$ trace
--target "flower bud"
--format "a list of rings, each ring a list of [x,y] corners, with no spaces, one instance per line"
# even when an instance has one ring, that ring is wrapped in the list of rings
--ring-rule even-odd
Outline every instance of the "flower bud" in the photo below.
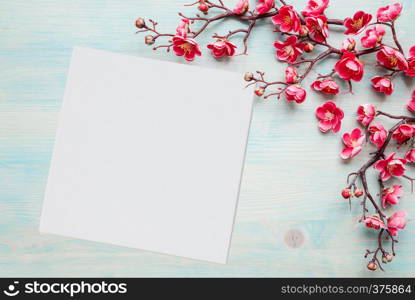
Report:
[[[368,270],[375,271],[377,270],[378,266],[376,263],[377,262],[371,261],[367,264],[367,266]]]
[[[303,50],[307,53],[311,53],[314,49],[314,48],[313,44],[309,43],[305,43],[303,47]]]
[[[264,94],[265,90],[263,87],[257,87],[254,92],[256,95],[260,97]]]
[[[145,27],[145,22],[143,18],[139,17],[135,22],[135,26],[140,29]]]
[[[148,35],[146,36],[145,37],[145,43],[146,45],[150,45],[154,44],[155,41],[153,36],[149,35]]]
[[[248,82],[253,80],[254,76],[252,73],[248,72],[244,74],[244,80]]]
[[[393,256],[392,254],[388,253],[384,253],[382,257],[383,264],[384,263],[388,263],[392,261],[394,257]]]
[[[342,47],[343,49],[348,51],[352,51],[354,50],[356,45],[356,41],[352,38],[349,38],[345,39],[342,43]]]
[[[308,27],[304,25],[303,25],[300,27],[299,34],[302,38],[303,37],[307,36],[309,31]]]
[[[347,188],[346,188],[342,190],[342,193],[341,193],[344,199],[348,199],[351,198],[352,194],[351,195],[351,190]]]
[[[207,14],[209,9],[209,5],[204,2],[201,2],[198,7],[199,11],[200,11],[205,14]]]
[[[364,194],[363,190],[359,189],[356,189],[354,193],[355,198],[356,197],[360,197]]]

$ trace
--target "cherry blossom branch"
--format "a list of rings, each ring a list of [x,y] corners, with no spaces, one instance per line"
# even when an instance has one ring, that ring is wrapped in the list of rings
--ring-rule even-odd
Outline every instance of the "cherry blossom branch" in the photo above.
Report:
[[[231,19],[240,21],[243,26],[229,30],[224,34],[212,34],[214,41],[206,46],[215,58],[229,57],[248,54],[248,44],[256,25],[273,23],[272,28],[278,38],[274,43],[277,60],[287,63],[285,78],[275,81],[266,80],[264,71],[256,71],[255,75],[249,72],[245,73],[244,78],[248,83],[246,87],[255,86],[255,94],[266,99],[274,95],[279,100],[283,94],[286,100],[301,103],[305,101],[307,93],[303,85],[320,63],[334,57],[337,61],[328,74],[319,74],[311,86],[317,92],[334,96],[340,92],[338,80],[347,83],[349,93],[353,92],[353,81],[358,82],[364,78],[365,64],[360,58],[367,55],[376,55],[377,67],[381,67],[385,74],[371,78],[370,82],[375,91],[390,95],[394,89],[393,80],[399,75],[404,74],[409,77],[415,77],[415,45],[410,50],[407,58],[399,40],[395,21],[401,14],[402,4],[396,3],[377,9],[376,20],[372,21],[373,16],[363,11],[359,11],[345,19],[329,18],[324,14],[330,0],[319,1],[309,0],[307,6],[299,12],[285,0],[258,0],[258,5],[250,10],[248,0],[239,0],[235,7],[230,8],[221,0],[192,0],[196,2],[184,6],[197,6],[199,12],[192,16],[179,12],[180,22],[173,33],[161,33],[156,28],[157,22],[148,19],[149,26],[143,18],[136,19],[137,33],[149,33],[145,37],[145,44],[152,45],[163,38],[168,39],[166,43],[153,47],[154,51],[164,47],[168,51],[172,50],[178,56],[182,56],[188,61],[193,61],[195,57],[203,54],[197,39],[214,24]],[[380,263],[390,262],[395,254],[396,232],[389,228],[389,220],[383,211],[383,195],[393,189],[384,187],[383,177],[379,178],[379,200],[371,194],[367,181],[367,170],[388,157],[385,152],[398,129],[405,125],[415,123],[415,117],[393,115],[379,110],[375,116],[385,116],[398,122],[387,131],[382,127],[385,139],[375,152],[371,153],[369,160],[355,172],[350,173],[347,178],[347,187],[342,191],[351,208],[351,196],[363,197],[361,222],[372,228],[379,229],[377,248],[373,251],[367,250],[366,256],[372,255],[368,265],[369,270],[383,269]],[[332,131],[336,133],[340,130],[340,122],[345,113],[332,102],[328,101],[316,110],[316,114],[320,121],[319,127],[322,132]],[[344,28],[346,37],[341,45],[332,44],[328,38],[333,32],[338,34],[339,30],[331,31],[333,27]],[[384,42],[385,31],[384,26],[389,28],[388,33],[392,36],[393,42],[390,46]],[[355,150],[352,143],[342,157],[347,159],[357,154],[348,151]],[[392,256],[385,250],[384,245],[386,239],[391,239]],[[242,36],[241,50],[231,41],[237,36]],[[360,42],[363,49],[357,49],[357,41],[353,38],[363,33]],[[410,181],[412,191],[415,179],[404,174],[402,177]],[[365,128],[367,136],[371,134],[366,123]],[[265,18],[267,23],[256,21]],[[412,110],[415,112],[415,96]],[[316,48],[321,51],[313,55]],[[366,215],[373,210],[374,215]],[[382,260],[377,256],[382,253]]]

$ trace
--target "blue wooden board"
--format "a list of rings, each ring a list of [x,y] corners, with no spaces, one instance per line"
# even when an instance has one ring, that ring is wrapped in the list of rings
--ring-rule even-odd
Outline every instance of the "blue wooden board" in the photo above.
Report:
[[[152,17],[160,22],[159,29],[166,31],[174,29],[178,20],[178,9],[190,14],[195,8],[181,8],[187,1],[113,0],[45,0],[41,1],[1,0],[0,4],[0,276],[269,276],[292,277],[415,276],[415,225],[410,221],[406,230],[399,235],[398,255],[393,263],[386,267],[387,272],[371,273],[365,269],[364,250],[375,246],[376,235],[358,223],[360,208],[356,201],[351,212],[347,203],[339,197],[347,173],[357,169],[363,163],[370,149],[366,150],[351,162],[343,163],[338,155],[342,148],[340,134],[320,134],[313,110],[327,99],[310,91],[307,101],[301,105],[292,105],[273,99],[267,101],[256,99],[237,216],[228,265],[220,265],[195,261],[125,248],[66,238],[39,234],[38,227],[44,192],[71,51],[75,45],[92,47],[121,53],[174,61],[183,61],[172,54],[152,51],[143,44],[143,36],[135,36],[134,20],[139,16]],[[273,41],[277,38],[269,22],[261,21],[249,42],[249,55],[218,62],[204,50],[204,56],[192,64],[240,72],[243,86],[242,74],[246,71],[264,70],[270,78],[281,79],[284,66],[274,59]],[[375,65],[374,57],[366,57],[366,73],[364,81],[355,84],[355,95],[338,95],[335,100],[346,112],[341,133],[355,127],[354,113],[359,103],[370,103],[394,113],[406,112],[404,106],[415,86],[414,80],[397,78],[395,95],[386,98],[371,92],[368,79],[381,71]],[[345,18],[360,8],[372,13],[390,1],[351,0],[347,1],[333,0],[327,12],[329,17]],[[411,0],[404,0],[404,14],[397,22],[399,38],[407,51],[415,42],[413,33],[415,5]],[[199,42],[205,46],[214,32],[222,33],[239,28],[239,21],[214,24],[209,32],[200,36]],[[399,207],[407,209],[413,221],[415,213],[415,196],[406,192]],[[319,73],[330,72],[335,59],[319,64]],[[330,40],[339,45],[343,37],[340,33]],[[306,0],[294,0],[293,5],[304,6]],[[403,182],[406,191],[410,189],[409,182]],[[370,182],[376,188],[374,179]]]

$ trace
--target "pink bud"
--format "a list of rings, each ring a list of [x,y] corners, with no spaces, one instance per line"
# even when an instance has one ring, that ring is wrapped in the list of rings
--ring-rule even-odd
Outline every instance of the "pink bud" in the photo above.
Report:
[[[299,34],[302,38],[303,37],[307,36],[309,31],[308,27],[304,25],[303,25],[300,27]]]
[[[254,79],[254,75],[252,73],[248,72],[247,71],[244,75],[244,80],[248,82],[253,80]]]
[[[148,35],[146,36],[145,37],[145,43],[146,45],[150,45],[154,44],[155,41],[153,36],[149,35]]]
[[[204,2],[201,2],[198,7],[199,10],[205,14],[207,14],[207,13],[209,9],[209,5]]]
[[[308,53],[311,53],[314,49],[314,48],[313,44],[309,43],[305,43],[303,47],[303,50]]]
[[[145,27],[145,22],[143,18],[139,17],[136,21],[135,24],[136,27],[140,29]]]
[[[364,194],[363,190],[359,189],[356,189],[354,193],[355,198],[356,197],[360,197]]]
[[[348,199],[352,196],[351,191],[351,190],[346,188],[342,190],[342,194],[343,198]]]

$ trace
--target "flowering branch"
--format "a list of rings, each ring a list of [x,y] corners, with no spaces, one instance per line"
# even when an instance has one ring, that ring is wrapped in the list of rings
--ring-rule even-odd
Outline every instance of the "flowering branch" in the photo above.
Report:
[[[163,47],[190,62],[203,53],[197,40],[212,24],[222,20],[236,19],[244,25],[240,28],[233,29],[224,34],[212,34],[213,41],[206,47],[216,59],[248,54],[248,43],[260,18],[270,20],[277,38],[272,45],[276,50],[275,56],[278,60],[287,63],[284,78],[276,81],[266,79],[264,72],[258,70],[255,74],[248,72],[244,75],[248,87],[255,86],[254,93],[258,96],[267,99],[274,96],[279,100],[283,95],[287,101],[301,103],[306,100],[307,92],[303,85],[319,63],[333,57],[338,59],[329,74],[319,74],[310,86],[314,91],[333,96],[340,94],[339,80],[348,84],[348,92],[353,93],[353,82],[359,82],[364,78],[365,66],[360,57],[371,54],[376,56],[378,66],[385,72],[370,79],[373,91],[390,95],[394,92],[394,80],[399,74],[415,78],[415,46],[411,47],[406,55],[397,35],[396,22],[404,8],[398,3],[379,8],[376,13],[376,19],[370,14],[360,10],[353,15],[342,19],[328,18],[325,13],[330,0],[309,0],[307,6],[300,11],[284,0],[259,0],[256,7],[250,9],[248,0],[239,0],[235,7],[229,7],[221,0],[198,0],[185,6],[196,6],[199,12],[191,17],[179,12],[180,20],[173,33],[161,33],[156,29],[157,23],[151,19],[147,21],[140,17],[136,21],[137,33],[147,33],[144,39],[147,45],[152,45],[163,39],[167,39],[166,43],[153,47],[154,51]],[[389,263],[395,255],[396,233],[405,227],[406,212],[400,211],[387,218],[384,211],[386,205],[397,205],[403,192],[400,185],[386,187],[385,182],[392,176],[400,176],[411,181],[412,188],[415,180],[404,173],[407,162],[415,162],[415,147],[411,149],[403,158],[394,158],[395,153],[385,153],[393,140],[400,144],[408,142],[415,134],[415,117],[399,116],[376,110],[373,106],[366,104],[358,107],[358,119],[364,127],[364,131],[357,127],[350,133],[344,133],[342,138],[345,147],[341,153],[342,159],[350,159],[360,153],[367,136],[370,141],[377,149],[362,167],[348,176],[347,186],[341,194],[351,203],[352,197],[364,197],[361,203],[363,212],[361,220],[367,227],[379,230],[377,247],[374,251],[367,250],[365,256],[373,255],[367,266],[369,270],[383,269],[380,262]],[[344,111],[332,101],[328,101],[316,109],[316,116],[319,121],[318,129],[324,133],[331,131],[335,133],[340,132]],[[371,194],[367,181],[367,170],[373,167],[379,171],[379,201]],[[332,28],[339,27],[344,28],[345,39],[340,45],[331,44],[328,40]],[[372,119],[380,116],[397,120],[396,124],[388,130]],[[238,46],[231,40],[238,35],[242,35],[241,51],[237,54]],[[386,27],[389,28],[393,41],[391,45],[385,44]],[[391,255],[384,249],[385,239],[391,239]],[[415,113],[415,92],[413,98],[408,104],[408,109]],[[316,48],[321,48],[320,54],[312,55]],[[360,35],[360,44],[353,38]],[[374,214],[367,215],[372,209]],[[382,259],[377,258],[382,253]]]

